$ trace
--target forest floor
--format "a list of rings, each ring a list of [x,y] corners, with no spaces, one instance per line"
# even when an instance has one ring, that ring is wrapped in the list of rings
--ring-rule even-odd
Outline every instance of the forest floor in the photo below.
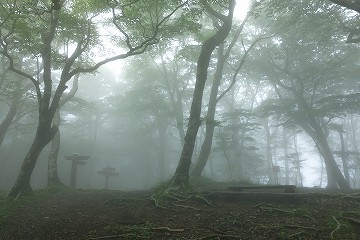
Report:
[[[152,197],[153,191],[131,191],[127,192],[102,190],[98,191],[76,191],[42,195],[41,197],[31,197],[11,202],[6,202],[2,199],[0,210],[0,240],[13,240],[42,239],[46,240],[67,239],[81,240],[110,239],[195,239],[199,240],[210,239],[314,239],[360,239],[360,192],[354,192],[350,194],[329,193],[322,189],[296,189],[296,193],[284,193],[280,190],[260,190],[244,192],[231,192],[226,187],[237,185],[233,183],[224,185],[215,189],[207,189],[203,192],[186,198],[179,198],[173,197],[171,201],[155,202]]]

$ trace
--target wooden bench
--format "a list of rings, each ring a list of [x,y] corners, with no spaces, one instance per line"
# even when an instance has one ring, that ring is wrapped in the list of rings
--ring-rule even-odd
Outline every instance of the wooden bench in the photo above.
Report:
[[[255,185],[253,186],[246,186],[232,187],[228,187],[229,190],[234,191],[254,190],[267,190],[280,189],[284,189],[284,192],[287,193],[295,193],[296,186],[294,185]]]

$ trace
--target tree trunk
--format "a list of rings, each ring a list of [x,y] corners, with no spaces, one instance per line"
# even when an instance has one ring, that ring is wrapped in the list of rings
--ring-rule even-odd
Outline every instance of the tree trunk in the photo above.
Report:
[[[295,134],[293,135],[294,149],[294,153],[295,151],[294,157],[296,158],[294,158],[296,169],[296,182],[300,181],[299,182],[299,186],[302,187],[303,185],[303,180],[301,172],[301,161],[298,150],[297,137],[297,135]]]
[[[339,188],[343,190],[347,190],[351,189],[349,184],[344,177],[339,168],[334,158],[332,153],[325,136],[320,126],[315,126],[314,130],[316,135],[315,138],[316,145],[323,156],[325,165],[326,167],[328,178],[328,188]],[[336,181],[336,187],[334,183],[334,182],[332,178]]]
[[[350,184],[350,176],[349,171],[348,162],[346,154],[347,151],[346,150],[345,142],[344,141],[343,130],[341,127],[338,132],[340,137],[341,147],[341,157],[343,165],[343,170],[346,181]]]
[[[57,132],[55,128],[51,128],[51,121],[52,117],[49,117],[49,114],[44,114],[41,110],[40,112],[39,121],[35,137],[31,146],[26,156],[25,157],[19,173],[16,181],[13,187],[8,194],[7,198],[16,198],[19,196],[28,195],[32,193],[32,189],[30,184],[31,176],[38,158],[40,154],[43,149],[51,140]]]
[[[158,177],[159,181],[163,181],[165,178],[166,167],[166,163],[165,159],[166,153],[165,148],[166,150],[166,139],[167,125],[162,121],[164,120],[158,120],[158,124],[157,122],[158,128],[159,145],[158,154]]]
[[[284,155],[285,169],[285,184],[288,185],[289,185],[290,174],[289,161],[288,141],[288,136],[287,131],[283,126],[283,134],[282,138],[283,142]]]
[[[209,65],[212,53],[216,47],[224,41],[228,35],[231,29],[233,13],[235,5],[235,0],[229,0],[229,11],[228,16],[224,17],[224,21],[223,24],[215,34],[203,43],[197,64],[197,70],[195,88],[190,113],[188,128],[186,132],[184,144],[180,159],[174,175],[172,185],[177,186],[185,186],[189,185],[189,170],[197,133],[201,123],[200,118],[202,103],[202,99]]]
[[[270,184],[274,184],[275,180],[274,182],[273,166],[271,141],[272,137],[271,136],[270,129],[268,125],[268,119],[265,119],[263,125],[265,129],[266,139],[266,164],[267,172]]]
[[[58,155],[60,148],[60,140],[61,138],[60,131],[58,131],[52,140],[52,143],[50,152],[48,160],[48,185],[49,187],[62,184],[58,176],[58,172],[57,163]],[[60,124],[60,116],[59,109],[57,109],[57,110],[54,117],[53,124],[54,125],[58,127]]]
[[[16,114],[17,108],[17,103],[12,103],[7,114],[6,115],[3,121],[1,122],[0,127],[0,148],[2,144],[6,134]]]
[[[328,188],[339,188],[343,190],[349,190],[351,189],[349,184],[346,180],[338,167],[331,150],[327,141],[326,134],[314,115],[312,109],[307,105],[306,101],[303,96],[299,94],[295,94],[295,98],[297,99],[299,106],[305,113],[306,118],[306,122],[298,122],[300,126],[302,126],[306,133],[311,136],[316,146],[323,157],[327,172],[328,180]],[[335,187],[334,181],[336,181],[336,185]]]
[[[19,104],[20,101],[23,94],[20,84],[17,84],[17,87],[14,93],[12,101],[10,106],[8,112],[3,120],[0,125],[0,148],[2,144],[7,132],[13,121],[15,117]]]
[[[201,174],[208,160],[212,146],[213,135],[215,126],[215,117],[216,106],[217,100],[218,90],[222,77],[223,70],[225,61],[223,54],[224,50],[224,43],[220,43],[218,51],[218,58],[216,70],[213,83],[211,89],[206,119],[206,129],[204,141],[203,141],[197,163],[196,163],[195,167],[192,172],[192,176],[196,178],[201,177]]]
[[[70,92],[65,95],[64,95],[62,99],[60,99],[58,108],[56,110],[52,121],[52,125],[57,129],[57,132],[52,140],[52,144],[51,149],[48,160],[48,186],[50,187],[56,185],[60,185],[62,184],[58,176],[58,170],[57,166],[58,154],[60,149],[61,135],[59,129],[61,122],[60,110],[63,105],[70,100],[74,96],[78,89],[78,83],[80,74],[76,74],[74,78],[72,87],[70,91]]]
[[[226,93],[231,90],[235,82],[236,77],[244,62],[245,58],[252,47],[251,46],[249,50],[245,51],[244,55],[240,61],[240,66],[236,69],[233,77],[233,81],[227,89],[218,97],[218,90],[221,83],[224,68],[226,61],[229,57],[230,53],[238,39],[240,35],[249,16],[248,14],[240,26],[235,33],[234,37],[225,52],[224,49],[224,43],[220,43],[218,50],[218,56],[215,74],[211,90],[206,118],[206,130],[204,142],[202,144],[200,154],[196,165],[192,173],[192,177],[201,177],[201,174],[208,160],[212,146],[213,134],[215,126],[215,117],[216,106],[219,101],[224,95]]]

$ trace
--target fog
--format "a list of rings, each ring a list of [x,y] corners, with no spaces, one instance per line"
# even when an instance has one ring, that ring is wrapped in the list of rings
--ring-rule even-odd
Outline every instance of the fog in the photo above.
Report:
[[[326,8],[313,5],[302,12],[288,9],[289,14],[278,13],[268,20],[267,13],[274,11],[269,4],[262,9],[252,9],[259,15],[240,16],[239,9],[228,37],[212,53],[202,99],[200,118],[201,122],[196,137],[190,168],[190,177],[197,163],[211,124],[213,128],[211,150],[200,176],[219,182],[241,182],[259,184],[291,184],[301,187],[326,187],[330,185],[340,187],[343,177],[352,188],[359,188],[360,166],[358,147],[359,129],[359,44],[346,43],[347,32],[343,32],[339,18],[351,27],[359,23],[359,18],[342,9],[333,8],[338,17],[328,15]],[[179,31],[169,27],[166,33],[156,38],[143,52],[133,53],[129,41],[149,43],[143,36],[152,36],[149,31],[144,34],[139,30],[152,24],[136,26],[125,25],[119,38],[116,28],[106,29],[110,39],[99,38],[102,44],[95,42],[85,59],[79,58],[72,68],[79,71],[69,71],[70,80],[63,81],[67,88],[62,95],[62,100],[76,91],[62,106],[60,100],[60,147],[57,156],[57,172],[61,183],[70,186],[72,161],[65,158],[76,154],[90,157],[77,166],[75,189],[106,189],[106,175],[98,173],[108,167],[113,168],[108,179],[108,190],[130,190],[149,189],[164,181],[170,181],[176,171],[185,142],[184,137],[187,132],[197,77],[198,60],[204,38],[210,36],[221,25],[211,24],[209,15],[201,15],[193,19],[190,27],[184,26]],[[39,96],[44,97],[48,84],[53,85],[50,96],[55,99],[57,89],[61,89],[65,67],[55,66],[51,73],[52,82],[46,82],[46,74],[41,70],[37,53],[14,54],[21,46],[14,45],[15,51],[9,52],[21,60],[25,70],[32,74],[39,70],[38,76],[44,77],[44,81],[9,71],[10,58],[6,56],[6,35],[1,35],[2,50],[0,70],[0,121],[4,122],[19,88],[22,92],[17,101],[17,109],[0,147],[0,191],[9,191],[15,184],[25,157],[34,142],[39,121]],[[53,136],[41,152],[31,175],[31,188],[36,189],[48,188],[49,164],[53,141]],[[66,53],[60,37],[53,51],[67,59],[71,59],[71,53]],[[125,57],[114,54],[118,60],[105,64],[101,60],[112,57],[111,43],[117,51],[131,54]],[[302,16],[301,30],[294,29],[291,23],[297,14]],[[69,37],[66,50],[76,52],[76,40]],[[338,182],[329,184],[327,170],[335,174]],[[30,78],[39,85],[39,89],[28,86]],[[165,24],[178,24],[174,19],[184,16],[174,14],[171,21]],[[320,19],[324,14],[331,20],[325,25]],[[95,29],[100,29],[102,23],[97,15]],[[91,64],[97,67],[92,71],[82,71]],[[111,19],[110,12],[103,10],[102,16]],[[102,67],[96,66],[96,62],[101,62]],[[211,116],[212,104],[216,105]],[[175,6],[163,6],[168,9]]]

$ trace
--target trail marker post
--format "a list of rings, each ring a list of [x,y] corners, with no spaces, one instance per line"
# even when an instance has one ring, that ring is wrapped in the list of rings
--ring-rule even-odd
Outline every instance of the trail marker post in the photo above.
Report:
[[[110,175],[111,176],[119,176],[119,173],[117,172],[115,172],[115,168],[107,166],[108,167],[104,168],[100,171],[98,171],[98,175],[99,174],[105,175],[106,179],[105,184],[105,189],[108,189],[108,184]]]
[[[67,160],[71,160],[72,162],[71,172],[70,181],[70,187],[74,188],[76,187],[76,183],[77,167],[79,165],[84,165],[88,162],[84,161],[86,160],[91,156],[79,156],[78,153],[75,153],[71,156],[65,156],[63,157]]]

